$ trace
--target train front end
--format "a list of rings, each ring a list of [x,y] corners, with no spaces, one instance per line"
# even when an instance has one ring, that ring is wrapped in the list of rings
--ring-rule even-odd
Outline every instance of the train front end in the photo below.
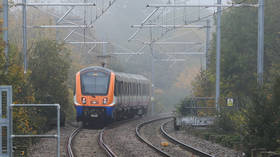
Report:
[[[77,121],[89,122],[100,119],[101,120],[109,120],[113,118],[113,112],[115,103],[114,102],[114,92],[115,74],[108,69],[100,67],[91,67],[80,70],[76,75],[76,80],[74,92],[74,103],[76,110],[76,114]]]

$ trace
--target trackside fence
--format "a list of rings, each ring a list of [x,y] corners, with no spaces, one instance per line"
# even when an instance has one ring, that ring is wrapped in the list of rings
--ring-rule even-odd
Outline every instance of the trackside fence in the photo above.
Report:
[[[13,155],[12,149],[13,147],[13,141],[12,143],[13,138],[56,138],[57,140],[57,157],[60,157],[60,105],[58,104],[12,104],[12,87],[10,86],[0,86],[0,114],[0,123],[1,127],[0,134],[0,156],[7,157],[12,157]],[[43,135],[29,134],[21,135],[13,134],[13,119],[12,115],[14,107],[56,107],[57,111],[57,134],[51,135]],[[7,151],[8,152],[4,153],[3,152],[2,145],[3,147],[2,139],[3,135],[2,134],[2,130],[3,126],[7,128],[7,144],[3,144],[7,146]],[[2,108],[3,104],[6,104],[6,116],[1,115],[3,112]],[[3,93],[4,92],[6,103],[2,103]]]

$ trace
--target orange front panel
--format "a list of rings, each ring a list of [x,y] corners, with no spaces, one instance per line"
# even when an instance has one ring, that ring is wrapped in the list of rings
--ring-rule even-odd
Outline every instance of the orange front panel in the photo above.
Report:
[[[115,77],[115,74],[113,73],[111,73],[109,85],[108,94],[104,96],[94,96],[82,95],[81,86],[80,72],[78,72],[76,76],[76,99],[78,104],[75,105],[80,106],[99,106],[104,107],[109,106],[113,106],[116,104],[113,104],[114,100],[113,101],[114,97]],[[82,97],[86,98],[86,104],[82,104]],[[103,104],[103,99],[105,98],[109,99],[108,100],[106,104]]]

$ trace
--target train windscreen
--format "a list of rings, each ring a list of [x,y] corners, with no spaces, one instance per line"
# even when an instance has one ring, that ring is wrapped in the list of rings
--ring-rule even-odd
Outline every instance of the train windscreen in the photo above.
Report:
[[[88,72],[81,74],[81,78],[82,94],[87,95],[106,95],[108,92],[109,81],[110,77],[109,73],[100,72],[92,71],[93,72]]]

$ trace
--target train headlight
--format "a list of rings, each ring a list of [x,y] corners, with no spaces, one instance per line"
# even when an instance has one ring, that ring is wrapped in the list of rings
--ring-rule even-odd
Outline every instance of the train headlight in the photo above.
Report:
[[[103,100],[103,104],[107,104],[108,100],[108,98],[104,98]]]
[[[86,98],[84,97],[82,97],[82,103],[85,104],[86,104]]]

